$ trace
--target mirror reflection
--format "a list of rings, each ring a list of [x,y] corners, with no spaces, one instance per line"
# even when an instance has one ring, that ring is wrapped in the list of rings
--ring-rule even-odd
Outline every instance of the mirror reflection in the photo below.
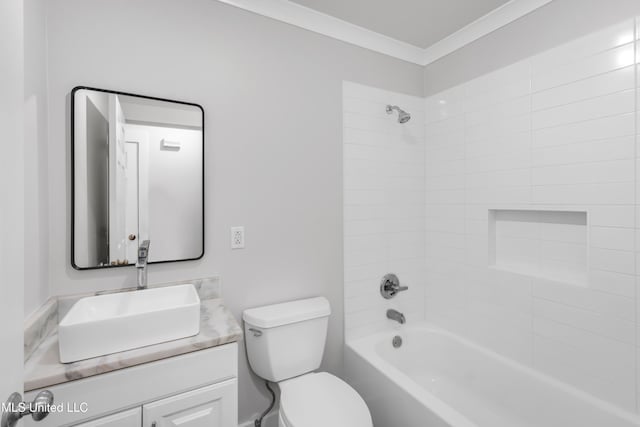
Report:
[[[73,142],[73,218],[72,261],[74,268],[81,269],[134,265],[137,259],[138,246],[145,240],[151,240],[148,263],[197,259],[203,255],[204,246],[203,235],[203,109],[198,105],[90,88],[78,87],[72,92]]]

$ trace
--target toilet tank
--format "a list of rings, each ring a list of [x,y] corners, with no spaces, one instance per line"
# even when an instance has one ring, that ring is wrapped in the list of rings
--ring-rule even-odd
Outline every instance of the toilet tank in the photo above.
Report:
[[[327,333],[328,319],[331,312],[328,300],[322,296],[308,299],[299,300],[245,310],[243,314],[245,337],[249,362],[252,369],[256,374],[265,379],[274,382],[278,382],[316,370],[320,366],[324,350]]]

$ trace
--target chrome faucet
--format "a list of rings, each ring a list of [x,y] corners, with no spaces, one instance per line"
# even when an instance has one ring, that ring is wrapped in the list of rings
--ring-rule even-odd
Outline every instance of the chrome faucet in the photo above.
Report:
[[[404,314],[393,309],[389,309],[386,314],[388,319],[394,320],[400,323],[401,324],[405,324],[406,320]]]
[[[380,284],[380,292],[384,299],[390,299],[396,296],[400,292],[407,291],[409,287],[405,286],[400,286],[400,282],[397,276],[393,273],[389,273],[384,276]]]
[[[148,256],[149,252],[150,240],[144,240],[140,245],[138,249],[138,259],[136,264],[137,272],[137,286],[138,290],[147,289],[147,268]]]

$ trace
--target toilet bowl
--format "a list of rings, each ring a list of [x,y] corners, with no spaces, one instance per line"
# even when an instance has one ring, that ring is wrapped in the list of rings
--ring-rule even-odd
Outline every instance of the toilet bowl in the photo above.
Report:
[[[279,383],[281,392],[280,399],[280,427],[372,427],[371,417],[365,402],[355,390],[342,380],[326,372],[308,374]]]
[[[243,312],[246,345],[250,366],[255,373],[266,380],[278,383],[280,390],[279,427],[372,427],[373,423],[367,405],[360,395],[349,385],[338,377],[325,372],[313,372],[320,367],[327,334],[328,318],[331,312],[329,303],[323,296],[250,309]]]

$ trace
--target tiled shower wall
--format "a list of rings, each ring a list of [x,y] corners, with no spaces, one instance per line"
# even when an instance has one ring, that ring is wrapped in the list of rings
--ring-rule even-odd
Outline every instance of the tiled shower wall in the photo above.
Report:
[[[638,411],[639,355],[638,240],[640,222],[638,168],[639,87],[637,61],[640,56],[637,25],[630,21],[562,46],[426,99],[425,168],[425,199],[426,319],[505,355],[625,409]]]
[[[343,88],[344,198],[345,325],[345,336],[349,339],[364,335],[391,323],[384,314],[389,307],[403,311],[408,320],[420,320],[424,318],[425,200],[424,99],[381,90],[345,81]],[[378,290],[383,275],[391,272],[397,274],[403,284],[411,288],[390,301],[383,299]],[[389,116],[385,111],[386,104],[398,105],[413,115],[407,124],[398,124],[396,112]]]

